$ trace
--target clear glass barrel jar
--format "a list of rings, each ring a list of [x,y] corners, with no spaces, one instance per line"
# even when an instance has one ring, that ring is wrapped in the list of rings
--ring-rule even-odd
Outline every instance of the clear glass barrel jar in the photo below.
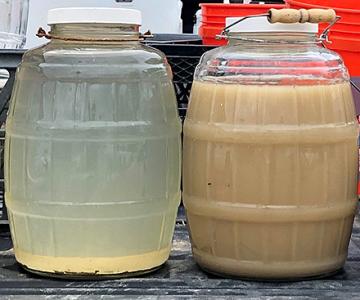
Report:
[[[357,205],[357,141],[358,131],[348,73],[339,55],[322,47],[316,38],[317,24],[269,24],[265,17],[245,20],[232,29],[227,46],[215,49],[204,54],[196,70],[189,107],[184,126],[184,161],[183,198],[187,213],[194,257],[201,267],[211,272],[242,277],[276,280],[281,279],[291,279],[329,274],[341,268],[346,260],[348,246]]]
[[[0,49],[12,49],[21,48],[24,46],[26,38],[26,32],[28,17],[28,8],[29,0],[0,0]]]
[[[139,11],[124,9],[84,9],[71,8],[49,10],[49,23],[51,27],[51,41],[46,45],[26,52],[17,73],[6,128],[5,172],[6,190],[6,202],[17,261],[31,271],[53,276],[82,277],[138,274],[152,270],[165,262],[169,255],[180,193],[181,122],[178,116],[176,98],[171,79],[171,71],[164,55],[157,50],[143,45],[139,42],[139,27],[141,16]]]

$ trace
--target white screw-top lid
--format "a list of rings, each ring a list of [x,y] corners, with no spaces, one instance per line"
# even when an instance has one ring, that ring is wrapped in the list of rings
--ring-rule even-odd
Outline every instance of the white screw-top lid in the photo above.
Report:
[[[89,7],[85,8],[77,7],[73,7],[71,8],[60,8],[52,9],[48,11],[48,25],[57,24],[82,23],[96,23],[119,24],[124,24],[141,25],[142,21],[141,13],[139,10],[120,8],[109,8]]]
[[[318,33],[318,24],[308,23],[294,23],[290,24],[278,23],[271,23],[268,21],[266,15],[262,17],[258,17],[248,18],[229,28],[229,32],[242,32],[246,33],[263,32],[293,32],[314,33]],[[233,17],[229,18],[226,18],[226,26],[228,26],[239,20],[242,17]]]

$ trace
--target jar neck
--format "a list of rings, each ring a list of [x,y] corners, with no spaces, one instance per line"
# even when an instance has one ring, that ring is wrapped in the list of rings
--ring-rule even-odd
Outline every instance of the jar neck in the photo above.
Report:
[[[269,33],[230,33],[228,43],[230,45],[236,45],[238,44],[258,47],[279,46],[283,47],[290,46],[298,47],[305,46],[315,46],[318,42],[317,37],[318,36],[314,33],[274,32]]]
[[[57,24],[51,25],[51,29],[50,33],[52,37],[52,42],[65,42],[72,43],[70,42],[93,43],[109,43],[130,42],[134,43],[139,42],[140,34],[138,25],[118,24],[92,24]]]

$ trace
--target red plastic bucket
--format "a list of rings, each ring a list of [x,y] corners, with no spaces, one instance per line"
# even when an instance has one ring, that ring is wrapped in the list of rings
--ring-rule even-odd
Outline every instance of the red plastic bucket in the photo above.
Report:
[[[355,33],[360,35],[360,24],[342,23],[337,22],[331,29],[331,31],[339,31],[351,33]],[[319,23],[319,28],[321,28],[323,29],[329,25],[325,23],[321,23],[320,25]]]
[[[326,44],[327,48],[331,49],[339,53],[342,57],[352,76],[360,76],[360,0],[345,0],[341,1],[335,0],[286,0],[288,6],[295,9],[306,8],[304,9],[319,8],[333,8],[341,18],[331,29],[329,36],[331,43]],[[319,25],[319,34],[323,31],[328,24],[323,23]]]
[[[275,8],[280,9],[285,7],[285,5],[269,4],[200,4],[202,11],[202,21],[203,23],[200,28],[199,33],[202,36],[204,45],[222,45],[226,44],[226,40],[216,40],[215,36],[220,33],[225,26],[227,16],[228,17],[240,17],[248,15],[253,15],[265,13],[271,8]]]
[[[360,33],[354,32],[350,32],[338,30],[331,30],[329,36],[331,41],[333,37],[343,37],[343,38],[359,40],[360,38]]]
[[[202,11],[202,17],[206,16],[210,18],[210,20],[218,19],[218,17],[224,18],[223,21],[225,24],[225,17],[233,17],[249,15],[265,13],[271,8],[275,8],[280,9],[285,7],[285,5],[273,4],[208,4],[202,3],[204,4],[200,4]]]
[[[360,36],[357,38],[350,38],[343,36],[338,36],[336,32],[330,33],[330,41],[333,43],[326,44],[326,47],[340,54],[344,61],[349,71],[350,75],[355,76],[360,76]]]
[[[329,37],[330,43],[325,43],[326,47],[340,54],[343,59],[345,64],[349,71],[350,75],[355,76],[360,76],[360,34],[344,32],[336,31],[330,31]]]
[[[333,48],[332,50],[340,54],[341,57],[343,58],[344,62],[348,69],[351,76],[360,76],[360,52],[351,51],[347,50],[341,50],[335,49]]]
[[[345,0],[341,1],[337,0],[286,0],[288,6],[295,9],[306,8],[304,9],[319,8],[331,8],[335,9],[336,13],[341,16],[341,20],[338,22],[339,24],[343,23],[360,25],[360,1],[356,0]]]
[[[330,36],[338,36],[352,38],[356,39],[360,39],[360,25],[348,24],[343,23],[339,24],[338,23],[330,29]],[[319,25],[319,33],[323,32],[324,30],[328,25],[327,23],[322,23],[320,24]]]
[[[334,33],[330,34],[330,39],[331,43],[326,43],[326,47],[330,49],[345,50],[353,51],[355,52],[359,52],[359,56],[360,54],[360,37],[356,39],[357,38],[349,38],[347,37],[334,35]],[[360,59],[360,57],[357,58]]]
[[[299,2],[304,3],[315,6],[320,6],[337,8],[342,9],[349,9],[360,10],[360,2],[357,0],[286,0],[286,2]]]
[[[203,44],[208,45],[213,45],[217,46],[226,45],[227,43],[227,41],[223,39],[218,40],[214,37],[216,37],[216,35],[220,34],[224,27],[223,25],[219,26],[211,26],[201,25],[199,30],[199,34],[202,38],[203,42]]]
[[[330,7],[336,9],[341,9],[346,11],[349,10],[349,11],[356,10],[360,10],[360,2],[357,0],[287,0],[285,1],[291,5],[293,4],[291,3],[298,3],[302,5],[308,5],[314,7]]]

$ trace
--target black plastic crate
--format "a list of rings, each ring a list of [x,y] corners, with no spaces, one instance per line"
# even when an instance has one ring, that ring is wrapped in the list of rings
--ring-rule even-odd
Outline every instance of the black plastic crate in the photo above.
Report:
[[[173,74],[173,81],[176,92],[178,104],[179,113],[182,119],[185,117],[195,69],[203,53],[213,48],[214,47],[199,45],[193,45],[153,44],[149,44],[149,45],[158,49],[165,53],[168,61],[172,68]]]

